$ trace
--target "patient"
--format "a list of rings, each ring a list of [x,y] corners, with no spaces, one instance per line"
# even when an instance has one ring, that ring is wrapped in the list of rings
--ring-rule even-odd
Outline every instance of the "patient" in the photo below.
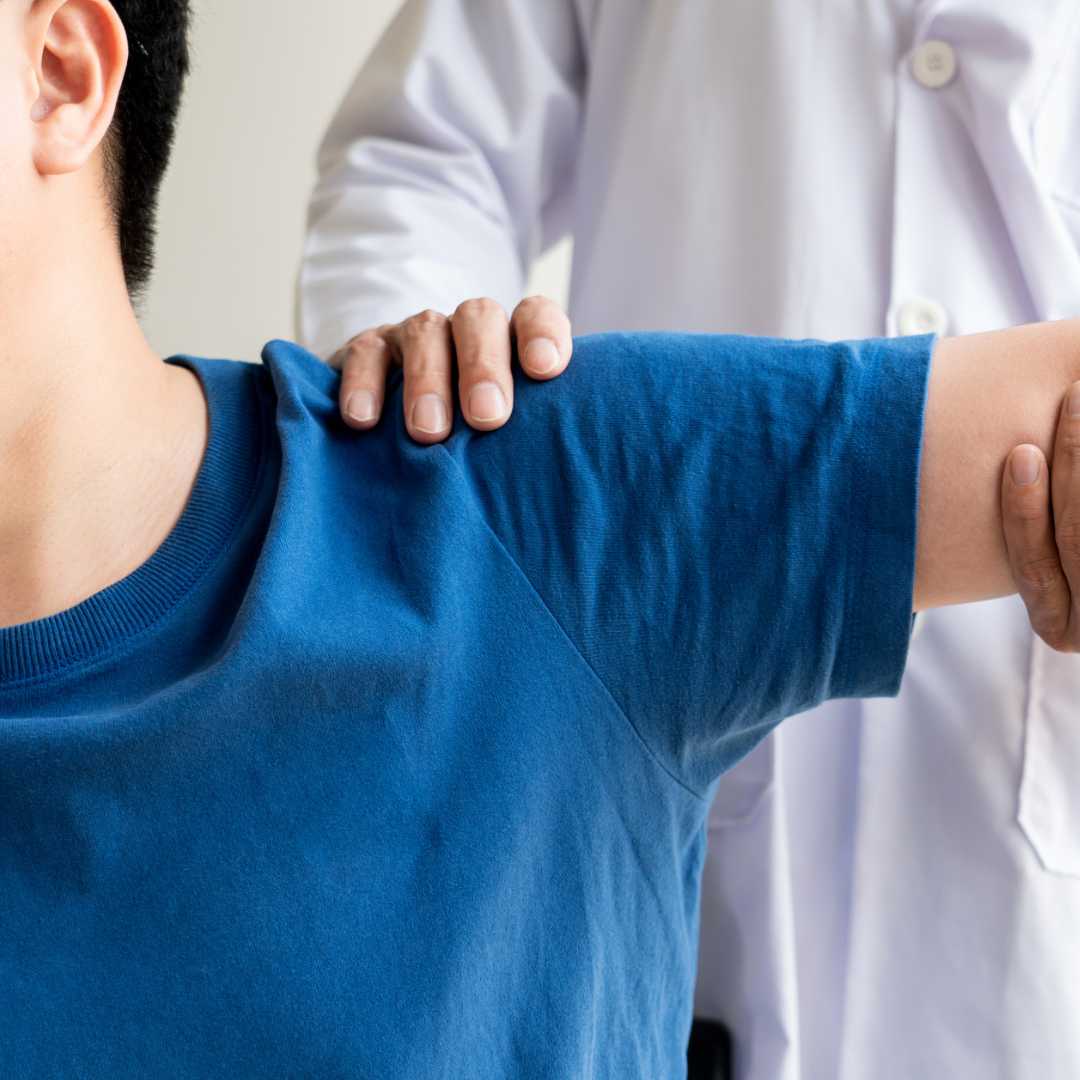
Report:
[[[1036,626],[1059,648],[1072,648],[1069,578],[1080,570],[1073,543],[1061,568],[1050,524],[1049,466],[1034,445],[1050,449],[1060,399],[1080,371],[1080,323],[1063,323],[965,339],[828,344],[680,336],[600,337],[578,341],[573,368],[554,385],[518,379],[518,413],[498,435],[460,428],[439,446],[418,446],[406,431],[402,379],[392,374],[380,423],[362,437],[338,419],[339,375],[291,344],[270,344],[261,366],[186,357],[158,360],[142,337],[129,300],[150,271],[152,212],[186,68],[187,3],[171,0],[5,0],[0,6],[2,373],[0,456],[0,1058],[8,1077],[674,1077],[684,1069],[706,809],[713,781],[780,721],[829,697],[894,693],[903,669],[913,609],[1015,591],[1000,511]],[[361,346],[408,355],[456,346],[462,368],[501,380],[511,337],[491,305],[477,304],[444,321],[424,316]],[[1064,409],[1054,484],[1062,537],[1076,536],[1078,410]],[[535,302],[516,314],[518,346],[552,339],[568,360],[566,320]],[[384,390],[376,381],[357,423],[371,426]],[[443,435],[431,417],[409,430]]]

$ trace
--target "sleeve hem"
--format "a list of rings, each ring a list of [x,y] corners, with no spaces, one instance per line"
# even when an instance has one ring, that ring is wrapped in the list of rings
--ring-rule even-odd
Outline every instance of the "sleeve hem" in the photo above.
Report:
[[[874,342],[856,361],[860,365],[858,399],[849,470],[850,519],[839,525],[848,531],[844,625],[831,697],[870,697],[898,695],[913,630],[913,603],[920,467],[927,388],[935,335],[922,335],[906,339]]]

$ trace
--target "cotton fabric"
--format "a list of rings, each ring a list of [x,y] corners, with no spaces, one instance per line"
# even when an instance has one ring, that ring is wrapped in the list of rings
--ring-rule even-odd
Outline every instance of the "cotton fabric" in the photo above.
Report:
[[[964,334],[1080,314],[1080,6],[1072,0],[729,0],[409,0],[357,77],[324,141],[300,280],[301,339],[327,354],[359,330],[430,307],[448,312],[468,296],[492,296],[510,309],[523,296],[533,257],[560,238],[575,240],[568,306],[577,331],[673,329],[839,339],[922,331]],[[717,786],[704,891],[698,1010],[733,1030],[736,1080],[904,1080],[916,1077],[1077,1080],[1080,1065],[1080,664],[1047,648],[1032,632],[1022,602],[1012,598],[922,615],[899,699],[837,702],[781,728]],[[933,41],[953,50],[955,77],[934,90],[918,82],[915,58]]]
[[[461,425],[446,446],[419,448],[402,429],[399,377],[377,432],[361,437],[338,419],[338,375],[292,344],[271,343],[261,366],[177,356],[200,378],[210,405],[210,442],[190,502],[171,536],[136,573],[61,615],[0,631],[0,1060],[11,1077],[420,1076],[673,1078],[684,1070],[696,953],[698,894],[712,784],[784,717],[832,696],[895,693],[909,642],[921,414],[933,339],[840,344],[644,334],[582,339],[571,372],[554,384],[519,384],[517,412],[505,431],[482,436]]]

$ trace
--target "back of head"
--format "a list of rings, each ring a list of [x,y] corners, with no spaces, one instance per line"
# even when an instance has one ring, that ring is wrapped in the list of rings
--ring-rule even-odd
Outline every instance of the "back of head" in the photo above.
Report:
[[[156,209],[161,186],[171,153],[183,89],[190,63],[188,36],[191,16],[190,0],[110,0],[127,32],[129,53],[127,69],[117,103],[115,117],[104,146],[108,195],[116,224],[125,276],[130,293],[136,297],[146,285],[153,269]]]

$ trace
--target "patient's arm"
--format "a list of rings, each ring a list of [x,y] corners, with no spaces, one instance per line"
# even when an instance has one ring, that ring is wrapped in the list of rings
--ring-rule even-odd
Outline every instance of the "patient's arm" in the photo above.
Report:
[[[915,599],[916,610],[1016,593],[1017,589],[1005,544],[1002,516],[1002,469],[1013,447],[1027,442],[1050,454],[1063,396],[1072,382],[1080,379],[1080,320],[1068,320],[943,340],[936,347],[929,385],[920,487]],[[1014,519],[1029,503],[1013,502],[1010,511]],[[1047,505],[1044,486],[1042,505]]]
[[[918,606],[1015,592],[1002,536],[1001,479],[1004,463],[1018,442],[1051,445],[1057,404],[1080,372],[1079,323],[935,344],[927,340],[831,344],[703,335],[605,335],[577,340],[574,365],[556,387],[518,384],[522,407],[501,435],[454,434],[441,452],[470,513],[476,514],[517,580],[645,745],[672,777],[698,794],[782,719],[831,699],[896,693],[910,637],[917,517],[924,527],[918,552]],[[923,426],[929,376],[929,420]],[[923,473],[916,458],[925,442]]]

